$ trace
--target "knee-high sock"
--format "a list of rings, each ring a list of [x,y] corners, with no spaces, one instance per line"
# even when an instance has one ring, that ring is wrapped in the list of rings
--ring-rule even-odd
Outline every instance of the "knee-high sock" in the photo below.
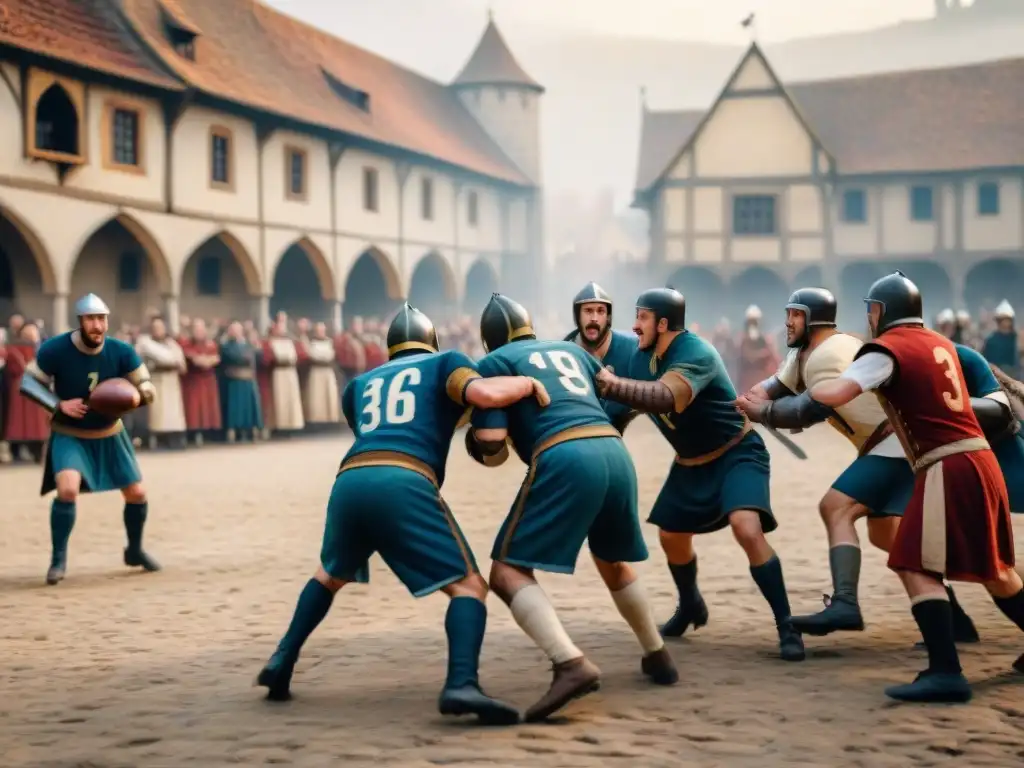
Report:
[[[610,593],[619,612],[634,632],[645,655],[659,650],[665,645],[659,631],[645,593],[638,578],[623,588]]]
[[[948,598],[929,598],[912,603],[912,612],[921,632],[929,654],[929,671],[938,673],[957,674],[962,672],[954,639],[952,614]]]
[[[567,634],[547,596],[538,584],[531,584],[516,592],[510,604],[512,616],[520,627],[551,660],[555,665],[583,656],[582,652],[577,648]]]
[[[54,499],[51,505],[50,519],[51,541],[53,554],[62,556],[66,555],[68,541],[76,520],[76,502],[68,502]]]
[[[457,596],[450,600],[445,620],[445,628],[448,644],[448,666],[445,688],[454,688],[479,684],[478,673],[480,655],[486,627],[487,615],[486,605],[475,597]]]
[[[311,634],[327,615],[333,601],[334,593],[315,579],[310,579],[301,593],[291,622],[284,636],[278,646],[278,651],[282,653],[292,662],[298,659],[302,647]]]
[[[781,563],[777,555],[773,555],[770,559],[761,565],[750,567],[750,573],[770,606],[777,624],[780,624],[790,618],[791,614]]]
[[[123,519],[128,541],[128,549],[134,551],[141,550],[143,532],[148,513],[148,502],[136,503],[126,501],[123,512]]]

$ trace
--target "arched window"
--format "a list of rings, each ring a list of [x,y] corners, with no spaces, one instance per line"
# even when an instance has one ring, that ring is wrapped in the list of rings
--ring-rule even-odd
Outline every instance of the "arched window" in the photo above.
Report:
[[[39,150],[59,153],[71,156],[80,155],[79,142],[79,116],[67,92],[61,85],[54,83],[41,96],[36,107],[35,130],[35,148]]]

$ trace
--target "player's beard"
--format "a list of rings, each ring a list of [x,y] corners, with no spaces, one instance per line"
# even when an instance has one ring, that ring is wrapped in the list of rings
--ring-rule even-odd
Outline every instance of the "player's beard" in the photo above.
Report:
[[[591,323],[584,326],[582,337],[585,344],[591,348],[597,348],[604,342],[610,330],[610,326],[606,325],[605,326],[595,323]],[[591,330],[599,331],[597,337],[592,341],[586,333]]]
[[[80,337],[84,345],[90,348],[95,349],[99,347],[103,342],[104,337],[101,333],[98,340],[94,340],[90,334],[80,325]]]

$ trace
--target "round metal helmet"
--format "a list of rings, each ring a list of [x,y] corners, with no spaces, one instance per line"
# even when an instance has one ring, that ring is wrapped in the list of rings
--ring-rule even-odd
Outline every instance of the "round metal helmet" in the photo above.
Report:
[[[78,317],[93,315],[110,315],[110,310],[103,300],[93,293],[89,293],[77,301],[75,305],[75,315]]]
[[[599,303],[607,306],[608,325],[597,342],[602,342],[610,330],[613,305],[610,295],[593,280],[577,293],[573,301],[573,312],[575,325],[579,333],[583,335],[583,329],[580,322],[582,304]]]
[[[657,324],[663,318],[667,319],[668,331],[680,331],[685,330],[685,314],[686,306],[684,296],[675,289],[666,287],[650,289],[641,293],[636,302],[636,309],[644,309],[654,312]]]
[[[804,346],[808,341],[810,329],[814,327],[828,327],[832,328],[836,327],[837,302],[834,295],[825,288],[813,287],[806,287],[798,289],[792,293],[785,309],[801,311],[804,315],[805,327],[802,336],[792,342],[787,346],[794,347]]]
[[[387,333],[388,357],[392,359],[403,352],[412,351],[439,352],[439,345],[436,330],[430,319],[419,310],[405,303],[391,323]]]
[[[936,325],[951,324],[956,323],[956,316],[954,312],[951,308],[945,308],[936,315]]]
[[[896,326],[905,325],[924,325],[922,299],[918,287],[901,272],[897,271],[876,281],[869,290],[865,302],[869,304],[880,304],[881,314],[875,332],[876,336]]]
[[[535,338],[535,333],[530,316],[527,310],[517,302],[499,293],[494,293],[482,313],[480,323],[481,340],[486,352],[491,352],[512,341],[525,338]]]

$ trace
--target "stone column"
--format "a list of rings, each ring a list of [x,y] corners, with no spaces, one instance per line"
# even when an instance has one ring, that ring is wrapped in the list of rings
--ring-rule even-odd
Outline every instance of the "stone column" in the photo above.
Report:
[[[966,269],[962,259],[964,255],[961,251],[953,254],[953,261],[949,269],[949,275],[951,291],[951,299],[952,307],[955,311],[963,309],[969,309],[966,305],[965,293],[966,273]]]
[[[52,314],[51,325],[52,331],[51,335],[56,335],[67,331],[69,319],[68,316],[68,295],[65,293],[58,293],[52,296]]]
[[[168,333],[175,336],[179,333],[180,325],[179,298],[175,295],[164,296],[164,312]]]
[[[339,300],[332,301],[332,315],[334,330],[335,333],[340,333],[343,328],[343,302]]]
[[[257,297],[256,325],[261,334],[266,334],[270,326],[270,295],[262,295]]]

